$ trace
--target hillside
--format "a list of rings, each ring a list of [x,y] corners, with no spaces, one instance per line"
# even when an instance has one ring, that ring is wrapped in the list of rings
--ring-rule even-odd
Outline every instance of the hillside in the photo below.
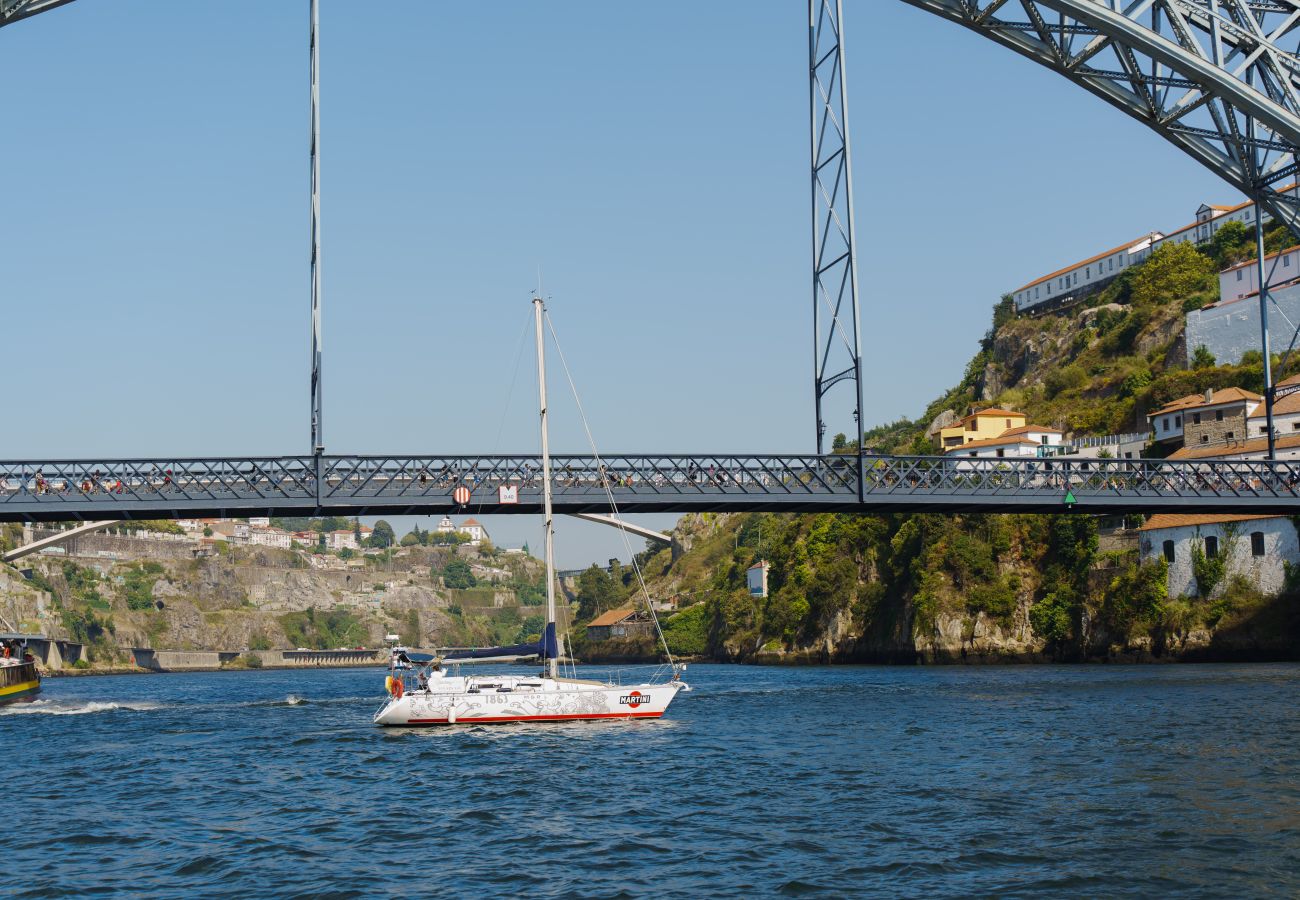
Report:
[[[1209,598],[1168,595],[1164,563],[1139,566],[1136,521],[1104,523],[1084,515],[900,515],[882,516],[730,514],[686,516],[675,529],[676,555],[667,550],[645,554],[645,568],[653,597],[678,596],[685,608],[667,620],[666,630],[677,651],[726,660],[885,662],[1195,658],[1300,658],[1300,578],[1290,578],[1281,596],[1265,597],[1248,581],[1198,569],[1198,582],[1212,586]],[[1023,410],[1032,422],[1086,435],[1147,430],[1146,413],[1178,397],[1233,385],[1259,391],[1263,375],[1260,355],[1220,367],[1200,352],[1189,367],[1183,339],[1183,313],[1217,300],[1217,271],[1251,254],[1248,230],[1231,223],[1203,250],[1186,244],[1163,248],[1086,302],[1056,313],[1017,317],[1008,298],[994,308],[993,322],[960,381],[914,420],[906,419],[866,432],[865,445],[880,452],[931,454],[937,452],[927,430],[982,404]],[[745,587],[745,570],[761,558],[771,562],[768,597],[752,599]],[[630,593],[630,582],[615,586],[617,597],[593,609],[607,608]],[[1287,234],[1275,229],[1268,237],[1272,248],[1288,242]],[[854,443],[839,436],[835,446],[852,452]]]
[[[404,546],[344,559],[332,554],[220,543],[217,555],[196,559],[189,543],[98,535],[81,539],[67,556],[39,555],[22,560],[30,579],[9,567],[0,567],[0,616],[27,631],[86,642],[93,662],[110,663],[122,658],[121,647],[165,649],[274,649],[382,646],[385,633],[397,633],[409,646],[476,645],[517,642],[541,632],[544,591],[541,563],[525,554],[502,552],[488,545]]]

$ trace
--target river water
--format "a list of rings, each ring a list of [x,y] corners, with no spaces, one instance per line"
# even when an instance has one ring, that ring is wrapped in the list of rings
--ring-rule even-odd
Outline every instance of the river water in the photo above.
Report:
[[[6,745],[5,803],[26,809],[26,821],[10,816],[0,866],[5,887],[38,896],[97,893],[153,897],[240,895],[344,897],[498,895],[601,897],[1004,895],[1184,894],[1233,896],[1300,895],[1300,665],[950,668],[777,668],[695,665],[687,673],[695,691],[679,695],[663,721],[381,731],[370,724],[385,673],[377,669],[49,679],[38,703],[0,710],[0,736]]]

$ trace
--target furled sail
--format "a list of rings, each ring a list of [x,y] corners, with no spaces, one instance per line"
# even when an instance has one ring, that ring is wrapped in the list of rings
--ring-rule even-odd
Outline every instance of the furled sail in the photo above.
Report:
[[[554,659],[559,657],[558,642],[554,623],[548,623],[538,642],[497,647],[451,650],[442,659],[443,663],[490,662],[506,662],[533,658]]]

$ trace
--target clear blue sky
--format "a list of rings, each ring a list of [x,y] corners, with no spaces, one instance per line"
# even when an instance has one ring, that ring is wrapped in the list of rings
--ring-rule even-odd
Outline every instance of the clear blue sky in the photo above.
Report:
[[[808,451],[812,444],[806,28],[804,3],[673,0],[653,4],[321,0],[322,170],[326,441],[329,452],[486,452],[536,449],[532,356],[512,376],[538,270],[598,441],[604,451]],[[82,0],[0,31],[4,176],[0,252],[9,408],[0,449],[4,458],[295,453],[308,451],[307,1]],[[1186,224],[1201,201],[1232,202],[1238,194],[1145,129],[1059,77],[958,27],[891,0],[850,0],[846,7],[869,425],[915,414],[960,377],[1000,295],[1047,271],[1147,231]],[[623,554],[621,539],[596,526],[561,521],[562,566]],[[559,377],[553,377],[556,451],[586,449]],[[540,542],[535,519],[487,519],[499,543]]]

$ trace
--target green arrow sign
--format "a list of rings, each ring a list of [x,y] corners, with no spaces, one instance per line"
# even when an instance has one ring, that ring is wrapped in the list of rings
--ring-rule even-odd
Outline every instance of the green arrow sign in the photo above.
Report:
[[[1076,499],[1072,491],[1068,489],[1064,498],[1064,504],[1068,506],[1076,504]]]

